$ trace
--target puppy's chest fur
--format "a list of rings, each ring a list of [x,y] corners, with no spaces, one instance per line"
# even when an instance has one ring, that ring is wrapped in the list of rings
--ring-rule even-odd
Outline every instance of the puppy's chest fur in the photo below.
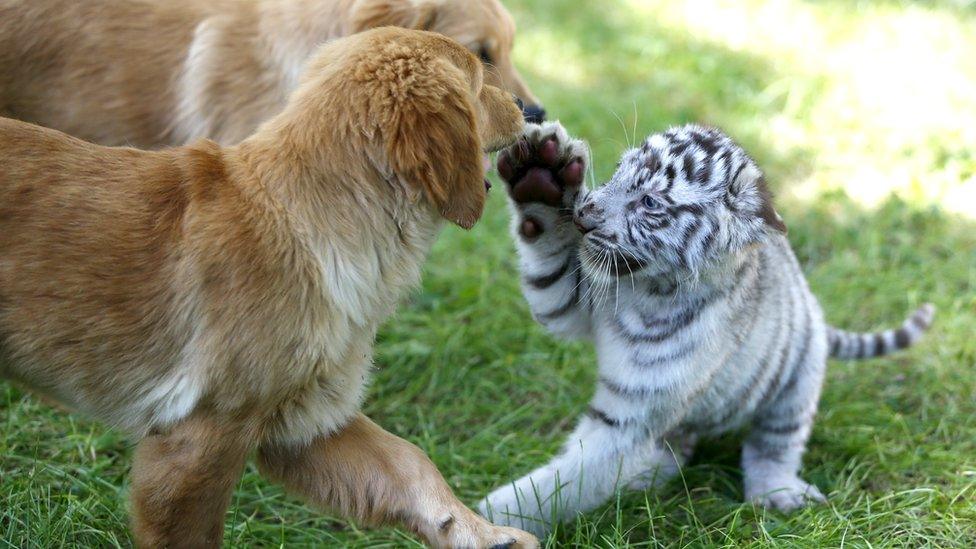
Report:
[[[439,223],[426,220],[410,223],[404,232],[390,231],[390,237],[377,236],[354,245],[339,246],[320,237],[308,240],[307,255],[310,296],[292,323],[294,334],[300,334],[291,346],[296,353],[293,367],[270,385],[275,390],[270,396],[278,401],[271,416],[270,435],[278,440],[305,441],[341,426],[361,405],[372,365],[372,348],[378,327],[393,313],[404,292],[419,282],[423,262],[435,237]]]

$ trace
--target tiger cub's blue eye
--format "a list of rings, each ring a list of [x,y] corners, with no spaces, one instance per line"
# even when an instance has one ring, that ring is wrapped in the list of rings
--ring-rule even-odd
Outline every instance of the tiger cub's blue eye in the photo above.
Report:
[[[662,206],[658,201],[649,195],[645,195],[642,199],[642,203],[644,207],[654,210],[654,209],[658,209]]]

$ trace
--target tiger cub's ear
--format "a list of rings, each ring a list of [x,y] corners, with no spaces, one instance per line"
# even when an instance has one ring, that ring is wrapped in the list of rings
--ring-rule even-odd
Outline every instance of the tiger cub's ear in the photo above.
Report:
[[[750,212],[768,228],[779,233],[786,234],[787,228],[780,215],[776,212],[773,202],[773,197],[762,173],[752,162],[748,162],[738,173],[729,190],[730,197],[732,201],[740,211]]]

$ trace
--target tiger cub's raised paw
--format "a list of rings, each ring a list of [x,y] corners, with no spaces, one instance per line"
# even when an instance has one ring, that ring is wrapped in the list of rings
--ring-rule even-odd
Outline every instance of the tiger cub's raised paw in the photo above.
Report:
[[[516,207],[534,209],[545,207],[555,209],[558,215],[572,216],[572,207],[583,186],[589,153],[584,141],[570,138],[563,126],[556,122],[549,122],[541,125],[527,124],[523,134],[516,143],[500,153],[497,162],[498,172],[507,185],[507,190]],[[530,215],[524,220],[520,231],[524,236],[533,237],[542,232],[542,224],[536,216]]]

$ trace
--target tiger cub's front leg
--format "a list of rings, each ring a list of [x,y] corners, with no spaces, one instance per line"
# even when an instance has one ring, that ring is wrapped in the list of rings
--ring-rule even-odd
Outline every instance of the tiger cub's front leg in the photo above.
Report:
[[[570,138],[563,127],[557,123],[530,124],[516,144],[499,154],[497,170],[506,183],[513,215],[513,232],[520,258],[523,292],[535,318],[556,335],[569,338],[588,337],[590,330],[590,312],[581,298],[586,292],[587,281],[583,280],[579,262],[579,244],[582,236],[573,223],[573,208],[579,196],[585,192],[582,186],[589,154],[584,142]]]

